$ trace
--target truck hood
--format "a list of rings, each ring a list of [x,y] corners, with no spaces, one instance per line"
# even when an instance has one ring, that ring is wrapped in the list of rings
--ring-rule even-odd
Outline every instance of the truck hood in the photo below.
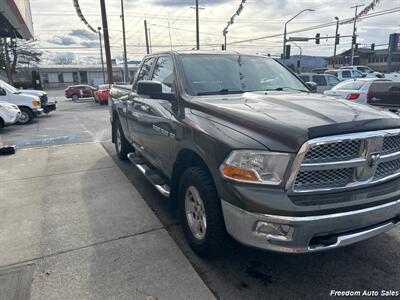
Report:
[[[47,94],[43,91],[35,90],[24,89],[20,89],[19,92],[22,94],[32,95],[37,96],[41,96]]]
[[[202,115],[206,114],[211,120],[222,123],[238,131],[256,139],[271,150],[297,152],[303,143],[311,138],[360,131],[376,130],[390,128],[400,128],[400,119],[397,115],[366,106],[349,102],[318,94],[291,92],[255,92],[236,95],[226,95],[195,97],[192,102],[193,106],[192,111],[195,115],[197,109]]]

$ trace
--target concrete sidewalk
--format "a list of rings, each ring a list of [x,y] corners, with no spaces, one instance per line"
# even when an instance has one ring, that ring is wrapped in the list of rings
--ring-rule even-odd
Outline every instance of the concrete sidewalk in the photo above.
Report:
[[[0,299],[18,294],[21,300],[30,291],[31,299],[212,299],[214,297],[136,190],[101,146],[96,143],[86,143],[20,150],[15,155],[0,157]]]

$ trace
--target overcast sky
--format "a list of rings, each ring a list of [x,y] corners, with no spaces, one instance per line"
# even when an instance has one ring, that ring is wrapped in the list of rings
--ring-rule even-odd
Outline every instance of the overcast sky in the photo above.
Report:
[[[195,47],[195,10],[191,8],[195,1],[179,0],[124,0],[128,51],[128,59],[141,59],[146,52],[143,22],[146,18],[150,28],[153,52],[170,49],[170,37],[175,50],[189,50]],[[228,42],[243,40],[282,33],[285,22],[304,8],[316,9],[316,12],[306,12],[288,24],[288,31],[300,29],[333,21],[335,16],[344,19],[354,16],[354,9],[349,8],[358,2],[350,0],[247,0],[241,14],[230,28],[228,36]],[[31,0],[31,4],[35,34],[39,47],[45,51],[45,57],[65,56],[76,57],[81,63],[99,59],[98,36],[88,30],[85,24],[78,18],[71,0]],[[222,31],[228,21],[240,4],[240,0],[198,0],[202,8],[200,15],[201,48],[205,50],[218,49],[223,41]],[[387,44],[391,32],[400,32],[400,12],[392,14],[366,19],[358,23],[359,44]],[[111,43],[112,57],[122,57],[122,34],[120,16],[120,0],[106,0]],[[282,52],[282,44],[283,36],[228,46],[229,50],[237,50],[242,52],[278,55]],[[89,23],[96,28],[101,25],[99,0],[79,0],[82,11]],[[315,45],[314,41],[297,43],[303,50],[303,55],[316,55],[331,56],[333,51],[332,40],[321,40],[321,45]],[[314,37],[318,31],[322,37],[334,35],[335,25],[322,29],[287,35],[291,36]],[[374,12],[400,7],[400,0],[381,0]],[[339,31],[341,35],[352,35],[352,25],[341,25]],[[350,47],[351,38],[343,38],[338,48],[339,52]],[[298,54],[300,50],[293,45],[292,54]],[[357,3],[369,4],[372,0],[364,0]],[[169,36],[168,23],[171,29]]]

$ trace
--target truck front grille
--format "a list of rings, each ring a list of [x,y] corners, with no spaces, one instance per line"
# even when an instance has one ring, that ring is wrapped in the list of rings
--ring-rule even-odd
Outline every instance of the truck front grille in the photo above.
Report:
[[[304,144],[296,158],[290,178],[287,187],[290,192],[297,193],[343,190],[350,188],[365,186],[394,178],[400,175],[400,129],[392,130],[368,132],[342,135],[315,139],[311,140]]]

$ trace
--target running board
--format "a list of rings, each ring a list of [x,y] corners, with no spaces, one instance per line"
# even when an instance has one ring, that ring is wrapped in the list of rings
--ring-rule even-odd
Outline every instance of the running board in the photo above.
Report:
[[[143,157],[134,153],[129,153],[127,156],[128,158],[137,169],[146,177],[163,196],[169,198],[170,194],[170,188],[164,181],[161,176],[157,174],[157,172],[149,167],[146,163]]]

